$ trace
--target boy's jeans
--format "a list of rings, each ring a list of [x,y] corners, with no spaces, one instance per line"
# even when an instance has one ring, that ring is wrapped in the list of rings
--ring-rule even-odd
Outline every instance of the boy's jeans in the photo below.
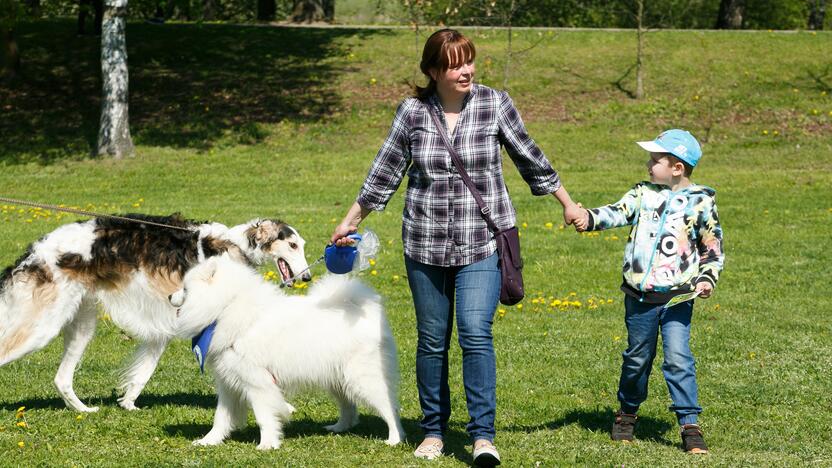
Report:
[[[624,353],[618,395],[622,411],[634,415],[647,396],[648,381],[656,351],[658,334],[661,330],[664,355],[663,371],[673,403],[670,408],[676,415],[680,425],[697,423],[697,415],[703,410],[698,404],[698,392],[695,373],[695,362],[689,346],[690,328],[694,301],[683,302],[667,310],[663,310],[663,304],[651,304],[643,303],[627,295],[625,301],[626,316],[625,321],[628,333],[628,348]]]
[[[500,290],[501,274],[497,263],[499,257],[495,254],[479,262],[462,267],[440,267],[420,263],[405,257],[405,264],[416,311],[418,338],[416,357],[417,384],[423,417],[421,424],[426,436],[443,437],[451,412],[448,379],[448,353],[453,325],[455,295],[458,339],[462,352],[463,379],[469,416],[467,430],[473,440],[486,439],[493,442],[495,431],[494,424],[496,409],[496,360],[492,337],[492,324]]]

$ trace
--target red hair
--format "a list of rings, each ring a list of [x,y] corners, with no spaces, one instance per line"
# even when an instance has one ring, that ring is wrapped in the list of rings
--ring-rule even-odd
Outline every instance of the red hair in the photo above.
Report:
[[[456,30],[450,29],[443,29],[435,32],[428,38],[425,44],[420,65],[420,69],[424,75],[428,77],[430,83],[425,87],[415,86],[415,93],[417,98],[424,100],[436,91],[436,82],[430,75],[430,70],[436,70],[440,72],[444,72],[451,68],[455,68],[475,59],[476,51],[473,42]]]

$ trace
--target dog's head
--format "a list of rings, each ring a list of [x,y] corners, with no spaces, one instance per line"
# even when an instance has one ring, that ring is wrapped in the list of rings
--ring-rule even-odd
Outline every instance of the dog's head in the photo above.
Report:
[[[243,231],[246,241],[246,254],[254,263],[259,265],[264,263],[270,259],[274,261],[283,280],[286,281],[303,271],[301,278],[304,282],[311,280],[311,274],[308,270],[309,266],[305,257],[304,249],[305,241],[293,227],[279,220],[265,219],[255,219],[246,224]]]

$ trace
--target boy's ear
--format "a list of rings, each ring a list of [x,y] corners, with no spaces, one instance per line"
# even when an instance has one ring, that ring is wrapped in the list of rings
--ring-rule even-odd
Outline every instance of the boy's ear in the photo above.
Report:
[[[675,176],[680,176],[684,175],[685,171],[685,166],[681,161],[676,158],[672,158],[671,161],[672,174]]]

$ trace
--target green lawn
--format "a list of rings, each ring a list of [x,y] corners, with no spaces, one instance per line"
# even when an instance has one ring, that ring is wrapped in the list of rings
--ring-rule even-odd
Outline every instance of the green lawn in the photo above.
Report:
[[[619,282],[625,230],[582,236],[562,226],[561,210],[551,197],[533,198],[509,161],[507,175],[522,231],[528,298],[520,306],[500,308],[494,329],[498,358],[497,444],[507,466],[600,465],[832,465],[832,394],[832,302],[828,293],[832,208],[832,33],[652,32],[647,36],[646,100],[632,100],[633,74],[616,83],[635,59],[634,32],[521,31],[513,39],[515,51],[541,42],[511,61],[508,85],[531,133],[550,158],[574,198],[588,206],[612,202],[645,175],[645,155],[632,143],[671,127],[685,127],[704,140],[704,157],[693,180],[716,188],[726,247],[725,271],[713,299],[697,302],[692,342],[698,365],[703,427],[712,452],[696,459],[682,453],[666,387],[657,364],[633,445],[613,444],[608,436],[625,336]],[[75,37],[73,21],[22,25],[19,36],[24,69],[22,82],[0,86],[0,195],[107,212],[182,213],[188,217],[235,224],[257,216],[278,216],[296,226],[307,240],[307,258],[318,258],[333,228],[352,201],[416,69],[423,38],[409,31],[130,24],[128,28],[132,131],[139,156],[120,162],[92,158],[100,106],[96,39]],[[401,190],[386,209],[365,222],[383,241],[374,274],[362,274],[383,296],[399,348],[402,378],[401,405],[408,443],[392,449],[383,444],[387,429],[371,414],[349,435],[329,435],[321,427],[337,419],[337,409],[323,394],[304,394],[292,400],[298,410],[281,449],[265,454],[254,449],[259,433],[251,417],[247,429],[219,448],[194,448],[189,443],[209,430],[215,401],[210,375],[201,376],[185,341],[173,343],[137,404],[145,409],[126,413],[116,405],[117,370],[126,362],[136,343],[104,318],[76,376],[76,390],[85,403],[101,405],[101,412],[80,416],[65,409],[52,384],[62,350],[61,341],[0,369],[0,465],[180,465],[245,466],[421,465],[410,454],[420,436],[415,377],[415,323],[404,271],[400,236]],[[0,220],[0,264],[11,264],[34,239],[77,217],[1,207]],[[436,466],[460,466],[470,461],[458,346],[452,353],[453,415],[447,441],[451,453]],[[478,77],[487,85],[503,87],[506,31],[470,30],[478,48]],[[18,407],[25,406],[26,428],[16,427]],[[553,299],[566,300],[581,306],[551,307]]]

